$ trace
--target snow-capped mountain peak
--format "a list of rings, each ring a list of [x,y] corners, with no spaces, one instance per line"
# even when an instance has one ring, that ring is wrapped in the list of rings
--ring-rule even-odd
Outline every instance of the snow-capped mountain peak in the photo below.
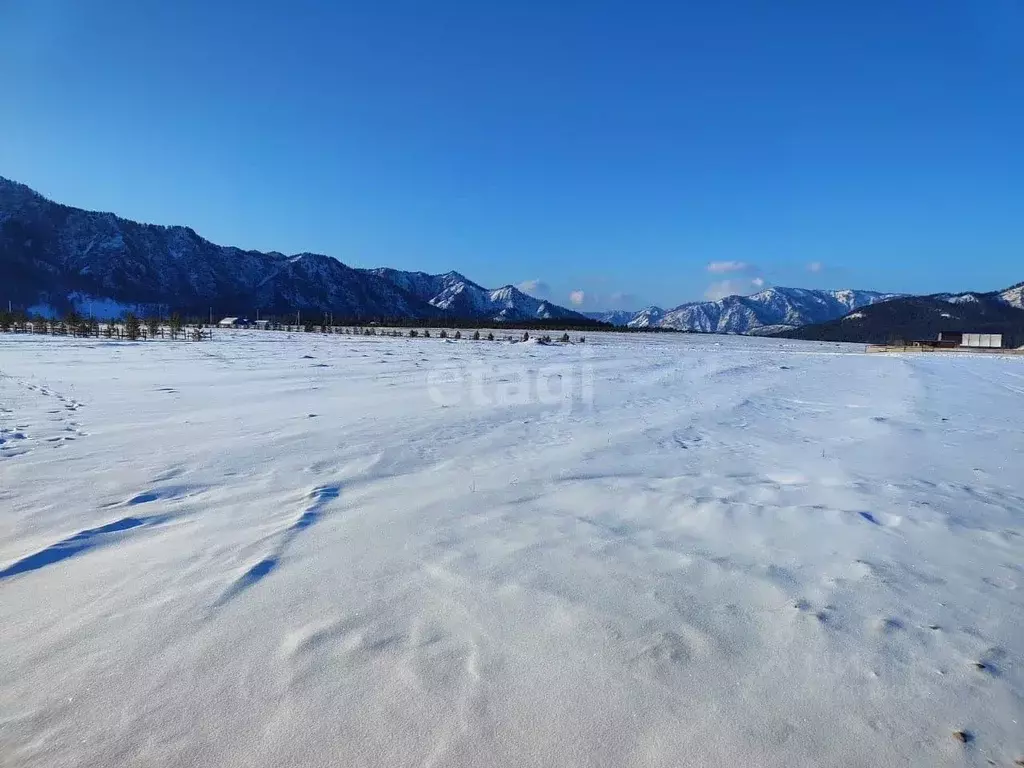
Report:
[[[583,316],[570,310],[530,296],[512,285],[507,285],[494,289],[485,288],[454,271],[439,275],[431,275],[420,272],[407,272],[386,268],[379,268],[369,271],[388,280],[448,315],[486,318],[496,321],[507,321],[563,318],[580,320]]]
[[[617,324],[635,328],[658,327],[689,331],[743,334],[773,332],[838,318],[858,308],[891,298],[896,295],[848,289],[831,291],[778,287],[769,287],[749,296],[730,296],[717,301],[690,302],[665,311],[657,307],[649,307],[626,318],[620,315],[608,320]]]
[[[998,294],[1001,300],[1019,309],[1024,309],[1024,282],[1014,285]]]
[[[653,305],[645,308],[636,313],[626,324],[628,327],[635,328],[659,327],[666,312],[661,308]]]

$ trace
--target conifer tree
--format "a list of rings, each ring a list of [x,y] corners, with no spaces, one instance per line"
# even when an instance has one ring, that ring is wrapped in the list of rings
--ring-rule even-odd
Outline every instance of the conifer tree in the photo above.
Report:
[[[137,340],[141,334],[141,327],[138,319],[134,313],[127,313],[125,320],[125,335],[130,340]]]

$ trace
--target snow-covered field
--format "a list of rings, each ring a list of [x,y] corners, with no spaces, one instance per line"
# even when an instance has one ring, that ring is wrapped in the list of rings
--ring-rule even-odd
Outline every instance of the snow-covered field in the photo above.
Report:
[[[235,331],[208,342],[118,342],[0,335],[0,760],[3,766],[730,766],[1012,766],[1024,747],[1024,359],[940,354],[900,357],[861,354],[861,348],[726,337],[600,334],[568,346]]]

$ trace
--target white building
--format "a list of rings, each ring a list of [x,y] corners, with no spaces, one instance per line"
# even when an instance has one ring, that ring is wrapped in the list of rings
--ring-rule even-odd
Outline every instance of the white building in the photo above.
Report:
[[[986,348],[1002,348],[1002,334],[963,333],[961,345],[965,347]]]

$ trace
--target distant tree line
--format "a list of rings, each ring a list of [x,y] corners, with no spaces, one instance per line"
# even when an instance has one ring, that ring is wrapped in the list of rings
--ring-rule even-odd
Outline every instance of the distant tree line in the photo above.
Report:
[[[306,328],[337,327],[366,327],[373,326],[393,328],[439,328],[468,330],[487,327],[523,330],[582,331],[620,330],[611,324],[589,319],[534,319],[501,321],[482,318],[474,318],[443,316],[428,318],[416,318],[385,316],[351,316],[319,312],[306,312],[283,314],[269,314],[260,312],[259,320],[272,328],[283,328],[296,325]],[[244,314],[225,313],[214,317],[214,324],[223,316],[245,318],[251,323],[257,318]],[[208,316],[185,315],[188,322],[208,323]]]
[[[630,328],[590,319],[533,319],[501,321],[476,318],[454,317],[416,318],[383,316],[359,317],[334,316],[330,313],[299,313],[283,315],[260,315],[260,322],[275,330],[292,330],[301,328],[305,332],[338,332],[342,329],[363,330],[369,328],[415,329],[424,331],[441,328],[454,331],[490,328],[502,331],[569,332],[678,333],[678,329],[653,327]],[[210,313],[173,312],[165,319],[153,316],[143,318],[129,312],[120,320],[102,321],[71,311],[56,319],[31,314],[23,310],[15,309],[11,311],[0,311],[0,332],[35,330],[57,335],[118,337],[132,339],[153,338],[167,334],[172,338],[192,338],[209,337]],[[221,316],[214,315],[213,326],[217,325]]]
[[[51,318],[31,314],[21,310],[0,311],[0,332],[29,333],[78,337],[112,338],[133,340],[170,337],[199,341],[211,338],[211,330],[198,323],[190,328],[178,314],[173,314],[166,321],[156,317],[141,318],[133,313],[127,313],[121,321],[100,321],[93,317],[87,317],[71,310],[61,318]]]
[[[357,317],[317,313],[290,313],[286,315],[276,315],[260,312],[259,319],[273,329],[281,329],[298,326],[308,329],[339,327],[376,327],[430,329],[445,328],[450,330],[487,328],[517,330],[544,331],[647,333],[679,333],[692,332],[673,328],[651,327],[631,328],[591,319],[557,319],[494,320],[483,318],[449,317],[417,318],[378,316]],[[188,316],[188,321],[201,323],[208,322],[205,316]],[[254,318],[245,315],[228,313],[222,316],[235,316],[248,319],[251,324]]]

